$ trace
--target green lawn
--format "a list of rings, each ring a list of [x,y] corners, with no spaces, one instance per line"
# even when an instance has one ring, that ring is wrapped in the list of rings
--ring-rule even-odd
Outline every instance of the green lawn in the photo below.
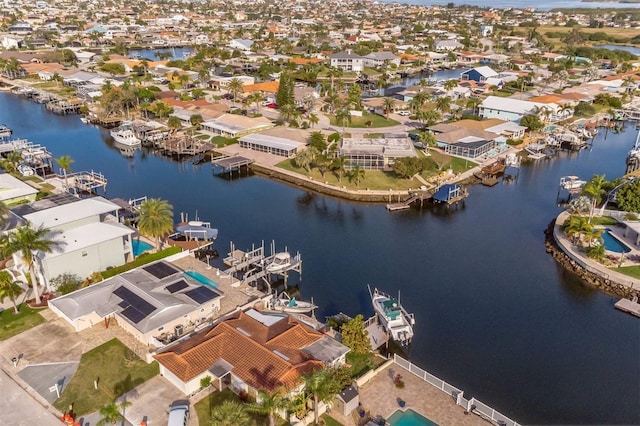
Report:
[[[621,267],[609,268],[612,269],[612,270],[623,274],[637,279],[640,279],[640,266],[636,265],[637,266],[631,266]]]
[[[228,138],[221,136],[215,136],[211,138],[210,142],[218,147],[222,147],[238,143],[237,139],[232,138]]]
[[[457,157],[453,157],[438,150],[429,150],[431,162],[433,162],[432,167],[422,172],[422,176],[425,178],[433,177],[450,168],[452,169],[454,173],[459,173],[472,168],[478,164],[475,162]]]
[[[212,408],[221,404],[226,401],[230,400],[240,402],[238,396],[228,389],[226,389],[221,392],[215,391],[194,405],[195,407],[198,418],[198,425],[209,425],[211,415],[210,415]],[[250,413],[251,422],[251,426],[260,426],[269,424],[266,416],[254,413]],[[278,418],[276,418],[276,425],[281,426],[288,424],[288,423],[281,419],[280,424]]]
[[[71,404],[77,414],[82,415],[95,411],[125,393],[160,373],[156,362],[147,364],[117,339],[113,339],[82,355],[78,369],[58,400],[54,401],[54,406],[64,412]],[[94,380],[98,380],[98,389],[94,389]]]
[[[608,226],[612,225],[616,225],[618,222],[615,218],[608,216],[594,216],[591,220],[591,224],[596,225]]]
[[[399,178],[391,172],[387,172],[370,170],[366,170],[364,177],[360,182],[359,188],[354,181],[351,183],[345,174],[340,182],[335,172],[331,171],[327,171],[323,177],[320,173],[317,168],[312,168],[310,172],[302,168],[296,167],[291,160],[286,160],[276,165],[280,168],[298,173],[305,176],[311,176],[315,181],[326,182],[331,185],[356,190],[356,189],[385,190],[391,189],[396,190],[406,190],[410,188],[417,188],[422,185],[419,181]]]
[[[141,266],[181,252],[181,248],[173,246],[156,253],[144,253],[139,256],[133,261],[117,267],[112,268],[102,272],[101,273],[104,279],[112,277],[119,274],[136,268]]]
[[[356,378],[361,376],[370,370],[374,369],[378,367],[383,364],[386,360],[380,356],[370,353],[359,355],[361,354],[356,355],[349,352],[346,357],[347,363],[351,365],[352,373],[352,377]]]
[[[0,341],[4,340],[21,333],[44,322],[45,320],[38,312],[37,310],[31,308],[25,304],[19,305],[19,314],[14,314],[14,310],[12,306],[3,311],[0,312]]]
[[[344,127],[357,128],[375,128],[395,126],[401,123],[396,121],[377,114],[373,114],[365,112],[364,111],[362,117],[354,116],[351,117],[351,122],[346,122]],[[331,125],[338,126],[334,115],[327,115],[330,119]],[[367,122],[371,122],[369,126],[367,126]]]
[[[323,414],[320,418],[320,424],[324,424],[326,426],[344,426],[339,422],[335,419],[327,414]]]

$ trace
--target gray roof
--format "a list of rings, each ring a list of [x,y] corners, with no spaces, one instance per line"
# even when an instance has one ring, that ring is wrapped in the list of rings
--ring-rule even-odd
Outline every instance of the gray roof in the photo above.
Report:
[[[279,149],[285,151],[292,151],[300,147],[305,145],[305,144],[295,141],[288,139],[260,134],[250,134],[239,138],[239,141],[263,146],[275,149]]]
[[[387,60],[391,61],[397,59],[396,55],[389,51],[376,51],[378,52],[373,52],[365,56],[365,58],[369,58],[379,60],[383,60],[381,61]]]
[[[330,59],[363,59],[363,57],[350,51],[345,51],[341,52],[338,52],[329,56]]]
[[[312,357],[325,363],[330,363],[334,361],[349,352],[349,348],[330,337],[325,335],[323,338],[302,349],[306,353]]]
[[[102,214],[117,212],[121,207],[102,197],[93,197],[85,199],[79,199],[75,202],[52,207],[47,209],[23,215],[24,219],[39,227],[54,229],[60,226]]]
[[[118,320],[125,321],[142,333],[147,333],[185,315],[192,313],[204,304],[211,303],[212,298],[203,303],[198,303],[186,293],[204,287],[184,272],[176,269],[174,273],[160,279],[143,269],[139,268],[119,275],[101,282],[57,298],[49,302],[56,309],[62,312],[66,318],[73,322],[87,315],[95,313],[101,317],[116,313]],[[146,311],[141,308],[144,315],[136,322],[121,313],[128,308],[126,301],[115,293],[124,288],[134,295],[133,299],[150,308]],[[168,287],[173,284],[178,284],[179,290],[170,293]],[[206,287],[215,293],[215,298],[223,297],[223,292]],[[155,264],[163,264],[174,268],[165,262],[159,262]]]
[[[401,135],[386,135],[382,138],[344,138],[340,150],[344,154],[361,154],[365,153],[374,154],[389,158],[408,157],[416,157],[417,154],[411,141],[406,134]]]
[[[353,387],[352,385],[345,387],[338,395],[339,398],[346,403],[347,403],[358,397],[358,390]]]

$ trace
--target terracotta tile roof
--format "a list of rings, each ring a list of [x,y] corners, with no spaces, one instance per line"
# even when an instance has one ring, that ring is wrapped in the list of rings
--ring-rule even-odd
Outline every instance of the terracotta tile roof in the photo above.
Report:
[[[279,81],[270,81],[268,82],[264,82],[253,84],[243,86],[243,92],[246,93],[256,91],[261,91],[265,92],[276,93],[278,90],[279,85]]]
[[[281,387],[292,388],[299,383],[303,374],[322,368],[323,363],[312,358],[300,349],[324,337],[323,335],[307,327],[288,317],[268,326],[241,312],[238,317],[227,320],[175,346],[168,351],[155,356],[156,360],[183,381],[191,380],[210,368],[220,357],[233,366],[232,373],[253,387],[271,392]]]
[[[293,63],[297,65],[300,65],[315,64],[323,62],[323,60],[319,58],[290,58],[288,62]]]

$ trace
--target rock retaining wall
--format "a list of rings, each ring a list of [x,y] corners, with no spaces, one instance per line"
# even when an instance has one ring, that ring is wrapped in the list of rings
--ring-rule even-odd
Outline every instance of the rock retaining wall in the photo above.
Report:
[[[567,270],[574,274],[589,285],[596,287],[611,295],[629,298],[635,296],[639,296],[640,292],[623,283],[617,282],[610,277],[606,277],[590,270],[565,252],[557,242],[554,236],[554,230],[556,226],[556,218],[550,222],[545,232],[545,248],[547,252],[551,254],[558,263]]]

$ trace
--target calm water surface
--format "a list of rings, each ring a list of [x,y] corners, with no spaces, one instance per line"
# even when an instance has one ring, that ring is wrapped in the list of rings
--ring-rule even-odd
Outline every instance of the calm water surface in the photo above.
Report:
[[[518,181],[489,188],[473,186],[466,204],[456,209],[428,209],[389,213],[380,205],[355,204],[315,195],[257,176],[230,182],[213,176],[210,165],[195,166],[188,162],[179,163],[141,150],[128,160],[109,144],[108,132],[82,124],[77,116],[60,117],[47,112],[38,104],[0,93],[0,122],[13,127],[15,137],[25,137],[47,146],[56,156],[69,155],[74,159],[73,170],[101,170],[109,179],[108,196],[126,198],[145,195],[165,198],[174,205],[177,218],[181,211],[213,222],[221,231],[216,247],[223,254],[232,239],[239,248],[249,248],[251,244],[274,239],[282,247],[301,251],[304,261],[302,292],[305,298],[313,297],[320,307],[318,318],[339,312],[372,314],[366,287],[367,283],[394,293],[400,290],[403,304],[416,315],[416,337],[409,354],[412,360],[440,377],[518,421],[525,424],[640,424],[640,320],[614,310],[614,299],[589,288],[562,270],[544,250],[543,229],[560,210],[555,203],[559,177],[572,174],[585,178],[600,172],[613,179],[624,172],[624,157],[636,138],[632,125],[625,134],[598,136],[592,149],[523,167]]]

